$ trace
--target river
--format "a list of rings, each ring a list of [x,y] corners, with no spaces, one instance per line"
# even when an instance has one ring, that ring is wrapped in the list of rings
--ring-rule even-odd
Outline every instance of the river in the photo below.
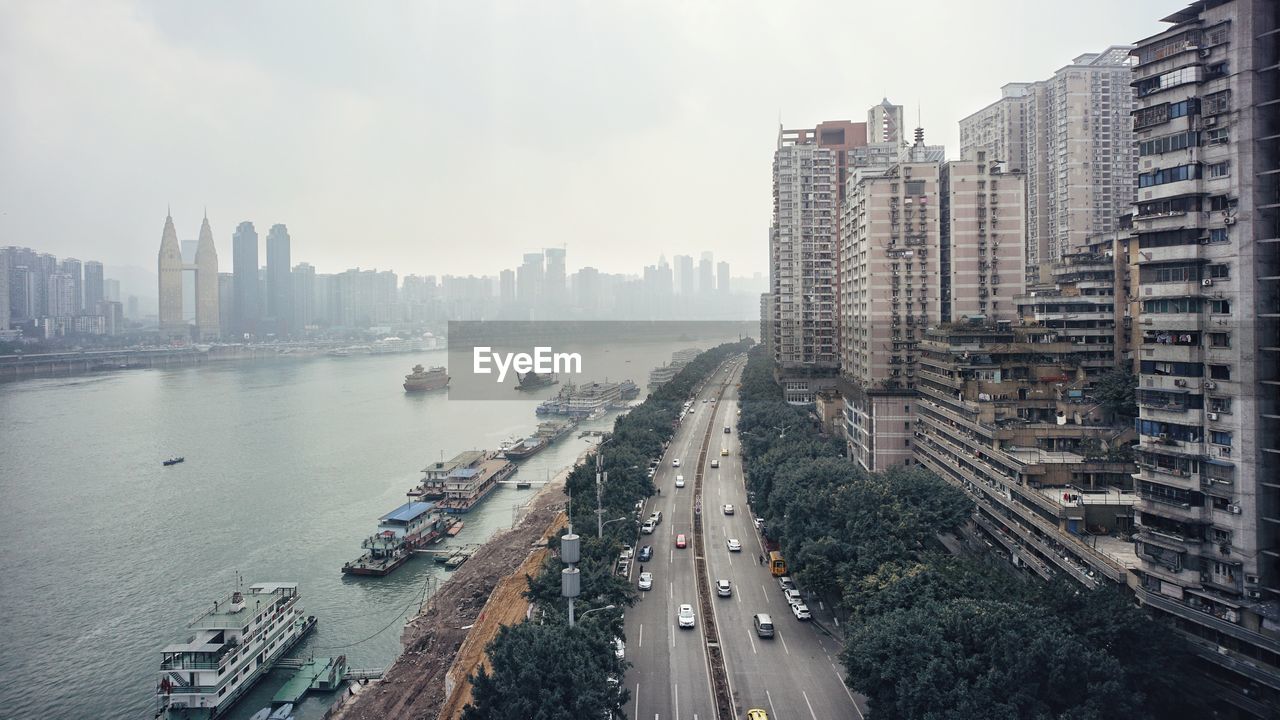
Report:
[[[538,422],[531,401],[450,401],[444,393],[406,395],[399,385],[412,364],[446,364],[444,351],[411,354],[232,362],[0,384],[0,675],[0,718],[151,718],[161,647],[186,638],[186,623],[232,589],[238,573],[245,582],[297,581],[307,613],[318,616],[318,630],[290,654],[347,655],[354,668],[384,668],[398,655],[402,622],[449,572],[420,557],[387,578],[350,578],[339,573],[342,563],[359,555],[359,541],[374,530],[378,517],[401,503],[427,463],[469,448],[495,448],[506,438],[531,432]],[[469,514],[457,544],[475,543],[510,525],[534,491],[507,485]],[[649,370],[689,343],[653,343],[617,348],[599,372],[645,384]],[[591,442],[575,435],[522,463],[517,479],[541,481],[571,463]],[[276,670],[227,717],[242,720],[266,704],[287,675]],[[297,711],[298,720],[320,718],[331,698],[308,698]],[[613,413],[580,429],[611,427]],[[161,459],[185,455],[183,464],[163,468]]]

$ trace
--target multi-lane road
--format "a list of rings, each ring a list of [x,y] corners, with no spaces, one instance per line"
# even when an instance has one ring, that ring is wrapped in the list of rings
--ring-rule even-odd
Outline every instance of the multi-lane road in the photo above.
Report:
[[[630,580],[647,570],[653,574],[653,586],[626,615],[627,659],[631,664],[624,681],[632,696],[626,712],[632,720],[712,720],[716,717],[703,632],[677,627],[677,610],[682,603],[694,606],[699,626],[706,621],[699,608],[694,558],[695,473],[709,423],[712,431],[704,471],[701,501],[708,581],[730,580],[733,595],[713,598],[713,606],[731,691],[740,718],[751,708],[765,709],[770,720],[847,718],[862,719],[865,702],[845,687],[838,661],[839,643],[810,622],[796,621],[772,574],[758,561],[764,551],[747,504],[737,432],[737,383],[741,375],[741,359],[718,371],[699,391],[660,464],[654,482],[662,491],[645,504],[644,517],[659,509],[664,518],[652,535],[640,535],[639,545],[653,545],[652,560],[632,565]],[[758,638],[752,622],[756,613],[769,613],[777,630],[773,638]],[[813,605],[814,619],[831,628],[830,614]],[[731,538],[741,541],[742,552],[728,552],[727,541]],[[676,537],[683,532],[689,540],[687,549],[676,548]],[[675,487],[677,475],[684,475],[685,487]],[[725,503],[734,505],[734,515],[723,513]],[[719,397],[728,372],[728,389]]]

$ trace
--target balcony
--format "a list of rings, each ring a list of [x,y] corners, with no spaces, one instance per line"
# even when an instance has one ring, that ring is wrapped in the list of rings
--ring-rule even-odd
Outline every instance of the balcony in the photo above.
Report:
[[[1168,297],[1199,297],[1205,293],[1205,289],[1200,280],[1191,280],[1182,282],[1142,283],[1142,294],[1140,299],[1144,300]]]

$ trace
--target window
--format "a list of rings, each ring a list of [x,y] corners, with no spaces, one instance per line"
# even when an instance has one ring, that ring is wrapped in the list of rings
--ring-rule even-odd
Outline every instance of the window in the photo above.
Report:
[[[1154,77],[1146,78],[1137,82],[1135,86],[1136,93],[1140,97],[1168,88],[1197,81],[1196,67],[1190,66],[1171,71]]]
[[[1224,333],[1214,332],[1208,334],[1209,342],[1210,347],[1217,348],[1230,348],[1230,333]]]
[[[1180,229],[1176,230],[1169,230],[1150,233],[1144,233],[1139,236],[1139,247],[1144,249],[1193,244],[1197,244],[1199,240],[1198,231],[1193,229]]]
[[[1224,161],[1224,162],[1212,164],[1208,166],[1208,176],[1211,178],[1215,178],[1228,177],[1230,174],[1230,161]]]
[[[1145,141],[1139,143],[1140,155],[1145,156],[1169,152],[1199,145],[1199,133],[1195,131],[1188,131],[1160,137]]]
[[[1210,228],[1208,240],[1211,243],[1224,243],[1229,241],[1227,229],[1224,227],[1222,228]]]
[[[1222,464],[1215,462],[1202,464],[1201,471],[1205,476],[1218,481],[1222,481],[1228,483],[1234,479],[1234,465]]]
[[[1220,62],[1209,65],[1205,68],[1205,80],[1223,77],[1229,74],[1229,64],[1226,62]]]
[[[1231,380],[1230,366],[1226,365],[1209,365],[1209,377],[1216,380]]]
[[[1187,50],[1194,46],[1198,40],[1199,32],[1191,31],[1149,46],[1141,48],[1137,51],[1140,64],[1145,64],[1171,56]]]
[[[925,194],[925,181],[905,181],[905,194],[908,196],[921,196]]]
[[[1230,110],[1230,90],[1226,90],[1206,95],[1203,100],[1202,109],[1203,114],[1210,115],[1224,113]]]
[[[1210,278],[1218,279],[1229,278],[1229,266],[1225,264],[1214,264],[1207,267],[1207,276]]]
[[[1168,105],[1168,115],[1169,119],[1173,119],[1199,113],[1199,102],[1197,98],[1192,98]]]
[[[1136,430],[1141,434],[1151,436],[1158,436],[1163,435],[1172,440],[1191,442],[1200,442],[1203,436],[1200,427],[1142,419],[1135,419]]]
[[[1138,206],[1138,217],[1156,216],[1182,214],[1191,211],[1198,211],[1200,207],[1200,197],[1185,197],[1171,198],[1141,203]]]
[[[1208,30],[1205,34],[1205,44],[1210,46],[1222,44],[1228,42],[1230,27],[1229,23],[1224,23]]]
[[[1140,373],[1162,376],[1195,377],[1203,377],[1204,366],[1200,363],[1189,363],[1143,360],[1140,364]]]
[[[1149,187],[1169,183],[1194,179],[1201,177],[1200,166],[1196,164],[1187,164],[1165,169],[1159,169],[1149,173],[1139,174],[1139,187]]]
[[[1209,397],[1208,408],[1209,412],[1226,413],[1230,413],[1232,406],[1232,398],[1228,397]]]
[[[1145,283],[1159,283],[1196,281],[1200,280],[1200,266],[1196,264],[1164,264],[1160,265],[1143,266],[1140,271],[1140,282]]]
[[[1231,305],[1230,300],[1222,299],[1217,300],[1212,300],[1210,303],[1210,312],[1213,314],[1231,314]]]
[[[1143,301],[1142,306],[1142,313],[1147,314],[1190,313],[1197,313],[1201,311],[1201,298],[1161,298]]]
[[[1235,199],[1224,195],[1219,195],[1209,197],[1209,209],[1215,211],[1221,211],[1231,209],[1236,207],[1237,203]]]
[[[1211,431],[1210,435],[1210,439],[1213,444],[1231,446],[1232,444],[1232,433],[1227,431]]]

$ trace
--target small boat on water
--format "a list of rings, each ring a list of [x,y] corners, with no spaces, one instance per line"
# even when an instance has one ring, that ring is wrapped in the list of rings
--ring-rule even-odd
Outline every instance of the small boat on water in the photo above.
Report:
[[[403,387],[406,392],[423,392],[447,388],[450,379],[445,367],[433,367],[428,370],[419,364],[413,367],[411,373],[405,376]]]
[[[293,709],[294,707],[292,703],[286,703],[276,708],[269,716],[269,720],[289,720],[292,716]]]
[[[165,466],[170,466],[185,462],[185,457],[173,457],[161,462]]]

